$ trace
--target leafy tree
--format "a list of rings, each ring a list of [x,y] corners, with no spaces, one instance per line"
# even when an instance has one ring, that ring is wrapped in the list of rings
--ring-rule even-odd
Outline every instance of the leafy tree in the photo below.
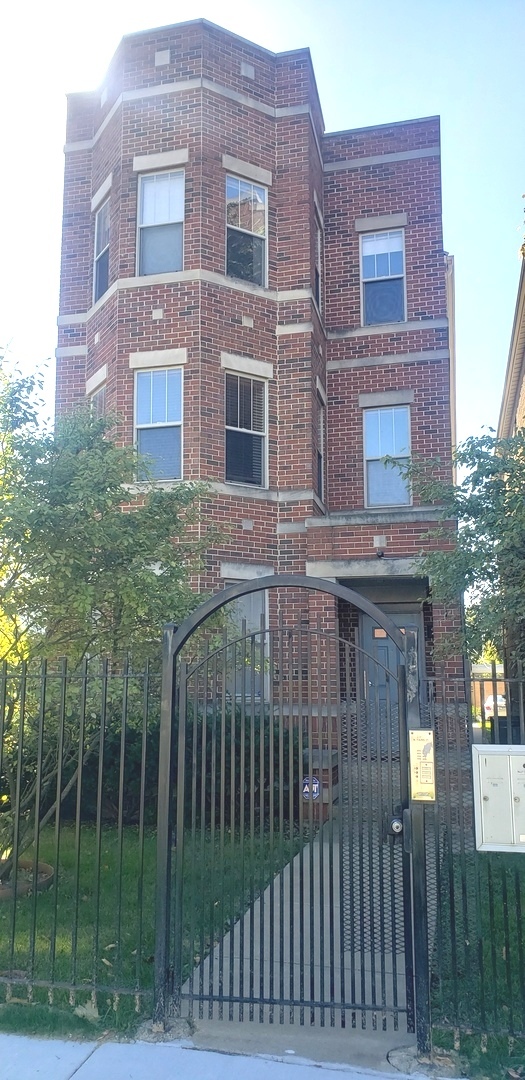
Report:
[[[66,652],[70,660],[80,661],[85,655],[116,657],[130,651],[138,662],[156,651],[164,621],[180,621],[200,600],[189,582],[214,534],[210,525],[203,527],[199,508],[207,490],[200,484],[179,483],[166,491],[151,483],[135,485],[139,459],[133,447],[119,446],[111,434],[115,419],[95,416],[87,409],[78,409],[57,423],[55,430],[40,430],[33,379],[4,379],[0,382],[0,658],[19,656],[30,646],[31,655],[53,658]]]
[[[118,445],[115,436],[116,418],[96,417],[89,409],[77,408],[50,430],[40,427],[36,380],[0,375],[0,661],[4,661],[0,705],[0,854],[3,880],[11,874],[14,856],[21,855],[76,783],[78,766],[97,753],[100,735],[100,701],[88,678],[88,666],[96,671],[102,657],[108,657],[116,671],[130,653],[137,672],[149,657],[159,657],[162,626],[167,620],[180,622],[202,599],[190,583],[216,533],[211,523],[202,521],[201,506],[208,493],[202,484],[178,483],[167,491],[150,482],[135,483],[146,467],[132,447]],[[41,681],[33,666],[39,661],[55,671],[57,659],[66,653],[69,659],[68,679]],[[108,692],[106,716],[108,729],[121,723],[121,702]],[[68,686],[67,709],[60,722],[60,687]],[[83,740],[79,745],[79,716],[84,716]],[[141,702],[134,704],[129,716],[141,715]]]
[[[465,646],[473,659],[489,647],[510,659],[525,659],[525,431],[521,430],[511,438],[499,439],[492,433],[467,439],[455,452],[455,462],[460,480],[456,485],[435,476],[443,470],[443,462],[414,462],[410,470],[412,485],[424,502],[438,504],[441,509],[440,522],[431,537],[445,543],[444,549],[428,552],[422,559],[421,570],[431,581],[432,599],[455,607],[462,595],[466,593]],[[452,648],[458,643],[450,641]]]

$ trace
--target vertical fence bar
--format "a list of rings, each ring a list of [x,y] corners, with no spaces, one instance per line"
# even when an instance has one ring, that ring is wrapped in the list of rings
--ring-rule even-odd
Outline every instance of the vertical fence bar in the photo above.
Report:
[[[392,743],[396,733],[393,724],[400,719],[392,708],[391,696],[392,686],[392,678],[389,671],[386,676],[385,693],[385,701],[383,709],[384,749],[381,743],[381,723],[379,733],[379,751],[378,755],[379,789],[378,839],[379,843],[378,859],[379,863],[379,961],[380,1003],[382,1007],[381,1020],[382,1031],[387,1029],[386,1014],[387,997],[386,988],[386,930],[388,914],[386,892],[385,869],[388,865],[388,855],[393,842],[384,835],[384,824],[389,815],[394,809],[394,800],[391,796],[392,786]],[[394,907],[390,912],[393,993],[395,999],[396,969],[394,927],[396,912]],[[383,782],[386,770],[386,783]]]
[[[319,977],[316,997],[320,1002],[319,1016],[320,1026],[325,1027],[325,1011],[324,1007],[325,995],[325,863],[324,798],[322,779],[323,775],[323,759],[326,752],[326,728],[331,719],[330,675],[328,654],[329,642],[324,630],[323,631],[318,620],[318,652],[321,662],[321,669],[319,673],[317,711],[318,709],[318,744],[319,800],[317,804],[318,833],[315,850],[317,851],[319,863],[318,870],[319,893],[318,920]],[[324,683],[324,692],[320,692]]]
[[[345,917],[345,900],[344,885],[345,867],[343,842],[340,846],[339,870],[340,876],[340,934],[342,943],[340,969],[341,991],[341,1027],[346,1029],[346,985],[345,954],[349,951],[350,969],[350,1000],[355,1003],[356,997],[355,923],[354,910],[355,889],[353,855],[353,802],[354,748],[352,727],[355,722],[351,712],[352,691],[350,657],[352,654],[354,663],[354,677],[357,678],[357,655],[355,642],[351,654],[349,643],[344,643],[346,708],[346,752],[347,816],[345,831],[347,847],[348,880],[347,885],[348,894],[347,913]],[[343,747],[341,747],[340,757],[341,769],[343,766]]]
[[[365,931],[365,900],[364,833],[363,782],[362,778],[363,756],[363,741],[365,741],[366,752],[369,753],[369,742],[367,743],[365,733],[369,726],[369,713],[368,676],[363,653],[358,646],[356,653],[356,741],[357,766],[356,775],[357,797],[358,858],[359,922],[359,962],[360,1004],[366,1003],[366,976],[365,953],[366,946]],[[366,1028],[366,1014],[361,1008],[360,1012],[361,1028]],[[368,761],[365,757],[365,768]]]
[[[168,986],[171,862],[172,802],[171,780],[173,771],[172,752],[173,725],[175,702],[175,659],[172,646],[175,629],[173,623],[164,627],[162,651],[162,677],[159,746],[156,885],[155,906],[155,959],[154,982],[154,1024],[165,1029],[168,1019]]]
[[[145,833],[144,822],[145,816],[146,780],[148,723],[150,694],[150,665],[148,659],[145,664],[143,675],[142,716],[139,805],[138,838],[137,906],[137,942],[135,971],[136,1010],[138,1013],[140,1006],[140,994],[142,987],[143,920],[144,916],[144,855]]]
[[[76,788],[75,833],[75,845],[74,894],[74,912],[72,930],[71,984],[73,988],[76,988],[77,974],[77,957],[81,864],[81,831],[83,769],[85,745],[86,711],[88,671],[88,660],[83,660],[80,678],[80,704],[79,727],[79,740]],[[74,999],[74,989],[72,993]]]
[[[25,661],[21,665],[19,688],[19,727],[17,749],[16,777],[14,781],[15,792],[13,838],[12,864],[11,877],[13,885],[10,937],[10,958],[9,969],[12,974],[14,963],[16,932],[16,918],[17,910],[16,903],[18,888],[18,864],[20,837],[20,811],[23,764],[24,734],[26,713],[27,665]]]
[[[37,754],[34,803],[34,826],[31,917],[30,923],[29,968],[28,973],[30,982],[29,995],[31,1000],[32,989],[31,985],[34,979],[36,926],[37,922],[38,876],[41,805],[43,785],[44,751],[44,733],[47,681],[47,662],[43,659],[40,671],[40,696],[38,716],[37,749]],[[48,754],[52,751],[48,750]]]
[[[206,866],[206,845],[207,811],[206,803],[207,791],[207,773],[208,707],[208,699],[212,703],[213,688],[210,695],[209,684],[210,677],[208,640],[206,640],[203,660],[200,666],[200,679],[202,690],[201,713],[200,768],[200,891],[199,900],[200,924],[199,957],[199,1019],[204,1017],[204,962],[207,948],[205,920],[206,904],[206,891],[209,886],[209,877]]]
[[[102,821],[102,808],[104,777],[105,745],[107,718],[108,660],[103,659],[101,669],[101,711],[99,729],[96,817],[95,840],[95,916],[93,932],[92,983],[94,994],[96,990],[99,958],[99,926],[100,922],[101,882]]]
[[[465,749],[470,749],[468,735],[468,725],[466,730],[461,721],[460,702],[460,687],[457,681],[452,684],[453,688],[453,702],[444,707],[450,711],[454,726],[454,739],[456,746],[456,776],[458,795],[458,824],[459,856],[461,879],[461,900],[462,930],[461,937],[463,949],[463,966],[466,976],[467,984],[470,980],[471,969],[470,933],[468,912],[466,843],[467,833],[465,819],[463,780],[465,769],[470,769],[470,756],[468,763],[464,761]]]
[[[425,804],[411,801],[412,861],[412,884],[414,931],[416,1027],[418,1054],[426,1058],[430,1053],[431,1045],[430,994],[430,979],[426,874]],[[406,645],[406,664],[407,716],[408,730],[421,727],[419,692],[418,647],[417,632],[408,628],[405,633]]]
[[[226,736],[227,714],[228,662],[230,651],[225,633],[222,648],[222,665],[220,690],[221,700],[219,744],[220,761],[219,766],[219,862],[220,888],[219,909],[220,913],[218,967],[219,1020],[224,1018],[224,930],[226,922],[225,881],[225,831],[227,779],[226,774]]]
[[[117,830],[117,908],[115,965],[120,979],[122,972],[122,893],[124,846],[124,800],[127,726],[129,691],[129,657],[125,658],[122,675],[122,698],[119,766],[118,807]]]
[[[445,791],[444,796],[447,848],[446,852],[447,860],[448,898],[450,922],[450,935],[452,979],[452,996],[454,1015],[454,1024],[457,1025],[459,1020],[458,983],[458,976],[457,961],[458,957],[457,934],[457,922],[455,884],[455,872],[453,852],[453,843],[454,833],[451,810],[452,804],[452,791],[451,787],[452,767],[447,710],[447,688],[445,680],[441,677],[440,684],[440,699],[444,766],[443,775]]]
[[[305,639],[302,624],[298,631],[298,651],[300,667],[298,693],[298,774],[296,781],[298,792],[298,816],[299,850],[298,858],[299,870],[299,998],[301,1004],[299,1010],[299,1024],[304,1026],[305,1012],[303,1003],[305,996],[305,972],[304,968],[305,950],[305,909],[304,842],[304,809],[303,788],[304,766],[304,712],[303,691]],[[307,627],[306,634],[306,649],[307,653],[306,666],[308,671],[310,666],[309,631]]]
[[[55,879],[53,892],[50,947],[50,977],[51,987],[55,979],[56,944],[58,921],[58,906],[60,883],[60,853],[63,776],[65,728],[67,681],[67,660],[62,657],[59,678],[60,692],[58,710],[57,755],[57,769],[55,793],[54,861],[55,871]],[[49,994],[49,1002],[51,1005],[53,997],[51,988]]]
[[[265,937],[265,877],[267,861],[266,856],[266,844],[265,829],[266,825],[265,800],[267,782],[265,764],[265,695],[264,691],[265,679],[265,640],[264,613],[261,613],[258,641],[259,664],[259,711],[258,716],[259,738],[259,886],[259,962],[260,966],[259,993],[260,1004],[259,1011],[259,1021],[264,1022],[265,1010],[262,1003],[265,996],[265,976],[266,960]]]
[[[341,643],[345,697],[341,704],[341,713],[338,746],[339,802],[339,837],[338,868],[339,890],[338,902],[339,906],[339,919],[338,923],[340,946],[339,976],[340,986],[340,1028],[346,1028],[346,954],[350,953],[350,992],[352,1001],[355,1000],[355,964],[353,916],[353,897],[354,891],[351,843],[352,829],[352,756],[350,658],[350,646],[346,640]],[[347,867],[345,865],[345,844],[348,848]],[[348,872],[346,884],[345,879],[347,868]],[[348,908],[348,917],[344,909]],[[346,924],[348,920],[348,936]],[[347,892],[345,901],[345,887]]]
[[[240,891],[242,905],[243,907],[246,899],[246,802],[245,790],[246,764],[246,643],[243,637],[241,647],[240,709],[239,714],[240,727],[239,766],[239,785],[240,801],[239,824],[239,846],[241,862]],[[241,916],[239,931],[239,1021],[244,1020],[244,985],[245,963],[245,919]]]
[[[237,828],[236,801],[237,795],[242,802],[241,785],[243,781],[242,768],[239,764],[239,775],[237,779],[238,744],[237,729],[238,642],[234,641],[232,645],[232,677],[230,739],[230,843],[231,875],[229,917],[229,1019],[234,1020],[234,1007],[233,1000],[235,988],[235,928],[237,912],[236,895],[237,882],[234,873],[238,845]]]
[[[183,974],[183,939],[184,917],[183,903],[184,895],[184,881],[183,877],[184,865],[185,832],[184,827],[186,768],[185,761],[187,715],[187,663],[181,660],[179,672],[180,681],[178,698],[176,784],[176,838],[175,861],[175,878],[173,894],[174,911],[173,916],[173,964],[172,985],[173,1001],[172,1006],[175,1016],[180,1016],[181,1008],[181,994]]]
[[[375,932],[376,910],[376,893],[374,877],[374,851],[377,841],[374,835],[374,815],[377,796],[374,791],[372,760],[374,748],[373,743],[375,737],[376,773],[379,780],[381,765],[380,757],[379,696],[379,681],[381,677],[381,669],[377,659],[377,645],[374,650],[375,655],[366,657],[369,666],[366,693],[367,711],[366,734],[366,818],[367,824],[366,867],[368,886],[364,902],[363,917],[366,929],[366,912],[368,912],[368,927],[370,951],[370,1003],[376,1005],[376,973],[375,969],[376,959]],[[364,1009],[362,1016],[365,1026],[370,1022],[374,1031],[377,1024],[375,1011],[369,1017]],[[364,976],[364,956],[366,950],[364,946],[362,959]],[[365,1002],[368,995],[365,988],[364,995]],[[363,977],[363,988],[366,985]]]
[[[284,930],[284,867],[285,863],[284,854],[284,635],[285,631],[281,610],[279,621],[278,646],[278,660],[279,682],[278,698],[279,720],[278,743],[278,765],[279,787],[278,813],[279,851],[279,947],[278,951],[279,961],[279,1023],[284,1024],[284,943],[285,939]]]
[[[329,1022],[331,1028],[335,1026],[335,899],[334,876],[334,819],[335,813],[333,775],[333,760],[332,756],[334,725],[336,729],[336,739],[339,739],[340,721],[339,636],[336,626],[336,635],[330,640],[331,648],[328,653],[330,676],[329,682],[333,687],[333,694],[328,695],[333,702],[333,710],[330,709],[327,736],[328,790],[328,867],[329,883],[328,913],[329,925],[328,929],[329,981],[329,999],[330,1003]],[[341,780],[338,775],[339,793]]]
[[[195,988],[195,967],[196,963],[202,964],[202,956],[197,957],[196,932],[196,911],[198,900],[198,875],[196,854],[197,850],[197,790],[199,761],[198,756],[198,732],[199,712],[198,671],[193,670],[188,677],[188,689],[187,693],[188,705],[191,710],[191,783],[190,839],[189,846],[190,850],[188,892],[189,896],[189,938],[188,945],[190,969],[188,991],[188,1015],[191,1021],[193,1017]]]
[[[516,693],[518,698],[519,720],[519,742],[523,745],[525,742],[525,719],[524,696],[524,681],[523,663],[521,659],[517,663],[517,668],[518,680],[516,686]],[[507,700],[507,710],[509,709],[509,705],[512,705],[512,701]]]
[[[314,811],[312,793],[311,789],[308,801],[308,844],[309,894],[309,990],[311,1002],[315,1001],[315,952],[316,946],[315,923],[315,912],[316,908],[315,895],[314,848],[315,837],[314,832]],[[318,747],[320,739],[320,720],[319,709],[321,696],[320,691],[322,676],[320,648],[319,618],[310,641],[315,642],[316,670],[314,674],[309,667],[308,698],[308,775],[311,781],[313,774],[313,753],[314,731],[313,715],[314,709],[314,697],[313,690],[314,680],[317,690],[317,729],[315,733],[315,737]],[[310,1024],[314,1025],[316,1016],[313,1003],[310,1007]]]
[[[403,901],[403,931],[405,958],[407,1029],[411,1033],[415,1031],[415,992],[413,910],[411,868],[411,856],[403,843],[402,858]],[[399,737],[400,765],[400,800],[403,809],[408,809],[409,801],[408,737],[407,714],[407,691],[406,668],[405,664],[398,664]],[[393,952],[396,946],[397,937],[393,936]]]
[[[271,883],[269,899],[269,994],[270,1004],[268,1014],[269,1023],[274,1023],[274,1010],[275,988],[274,980],[275,948],[275,860],[274,856],[275,834],[275,786],[276,782],[275,759],[275,710],[274,695],[275,673],[275,631],[268,629],[268,697],[269,727],[269,879]]]
[[[255,914],[256,846],[256,803],[255,798],[256,776],[256,743],[255,720],[255,634],[246,637],[246,621],[243,619],[243,633],[249,646],[249,717],[250,725],[249,790],[250,794],[249,803],[250,830],[249,853],[249,1020],[254,1020],[255,982]]]
[[[215,899],[216,879],[215,875],[216,865],[216,813],[217,791],[217,706],[218,684],[218,656],[216,650],[211,657],[211,681],[210,726],[211,737],[210,744],[210,770],[209,791],[210,813],[209,836],[210,840],[209,849],[210,854],[208,915],[209,919],[208,991],[208,1018],[212,1019],[214,1015],[214,1007],[215,941]],[[206,786],[207,770],[205,769],[203,775],[203,785]],[[224,653],[222,653],[223,660],[224,664]]]
[[[521,1000],[521,1030],[525,1032],[525,963],[523,933],[524,924],[523,920],[524,914],[521,892],[521,876],[519,868],[517,866],[514,872],[514,889],[516,920],[518,947],[518,964],[519,980]]]

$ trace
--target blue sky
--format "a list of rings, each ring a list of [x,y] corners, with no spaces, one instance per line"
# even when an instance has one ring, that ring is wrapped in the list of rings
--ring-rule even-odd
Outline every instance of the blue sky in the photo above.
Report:
[[[77,6],[68,0],[30,0],[24,5],[13,3],[0,17],[0,36],[3,46],[0,68],[2,166],[0,180],[2,213],[0,275],[0,342],[27,371],[55,353],[66,92],[96,89],[122,34],[203,16],[274,51],[310,46],[327,130],[338,130],[437,114],[442,118],[444,248],[455,256],[458,366],[458,417],[460,438],[497,423],[520,267],[519,249],[524,237],[525,145],[525,98],[523,87],[525,0],[264,0],[202,0],[198,3],[126,0],[125,4],[96,1]],[[50,367],[47,384],[50,401],[54,374]]]

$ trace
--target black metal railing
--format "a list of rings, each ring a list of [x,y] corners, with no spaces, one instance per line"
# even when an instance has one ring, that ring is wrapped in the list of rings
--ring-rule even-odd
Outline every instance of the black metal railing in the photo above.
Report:
[[[23,664],[15,669],[4,664],[0,677],[0,998],[60,1003],[89,1010],[91,1018],[105,1011],[125,1022],[130,1013],[151,1010],[155,913],[154,898],[160,678],[158,671],[134,671],[128,661],[121,667],[85,662],[81,669],[71,670],[65,660],[56,665]]]
[[[389,916],[388,900],[402,891],[395,874],[401,847],[381,843],[378,811],[396,803],[392,786],[403,754],[391,686],[382,707],[374,709],[375,691],[369,693],[368,713],[359,695],[370,680],[356,678],[354,652],[334,645],[325,654],[304,629],[291,636],[261,636],[254,652],[222,671],[222,654],[211,655],[186,678],[186,800],[180,808],[189,831],[172,863],[184,862],[184,897],[197,896],[179,937],[180,996],[200,1014],[213,1002],[225,1016],[296,1009],[309,1021],[310,1012],[349,1015],[349,1026],[371,1011],[381,1027],[388,1011],[401,1017],[406,1006],[368,985],[360,995],[352,989],[353,971],[371,953],[398,955],[395,937],[411,930]],[[62,1004],[126,1026],[136,1013],[152,1014],[155,927],[164,916],[155,891],[161,671],[88,662],[73,670],[66,663],[0,668],[0,999]],[[487,678],[435,679],[421,684],[422,719],[436,734],[437,803],[424,809],[433,1028],[517,1036],[525,1034],[525,860],[521,854],[475,850],[471,744],[525,743],[525,681],[503,677],[494,666]],[[315,907],[305,903],[284,938],[284,923],[275,917],[285,906],[286,866],[296,859],[298,878],[288,885],[331,911],[319,921],[319,950],[335,960],[329,969],[351,989],[342,996],[310,984],[309,964],[291,976],[292,964],[303,955]],[[257,929],[269,975],[259,964],[258,985],[237,988],[232,958],[234,927],[247,936],[240,955]],[[335,813],[325,823],[302,793],[303,778],[322,775]],[[374,893],[382,918],[368,931],[363,897]],[[315,702],[314,675],[321,686],[332,686],[332,703]],[[296,979],[289,993],[276,958],[289,948],[287,979]],[[183,918],[174,882],[173,904],[166,918]],[[322,718],[326,740],[315,748]],[[238,864],[239,836],[248,855]],[[386,740],[385,717],[396,736]],[[262,904],[269,880],[276,883]],[[378,987],[386,980],[379,963]],[[317,842],[325,830],[327,847]]]
[[[429,726],[435,728],[437,796],[435,807],[426,807],[427,867],[432,994],[432,1018],[434,1027],[486,1034],[515,1036],[525,1034],[525,859],[522,852],[476,850],[474,813],[472,744],[525,744],[524,716],[525,684],[522,679],[502,679],[494,666],[490,676],[467,679],[436,679],[423,684],[423,714]]]

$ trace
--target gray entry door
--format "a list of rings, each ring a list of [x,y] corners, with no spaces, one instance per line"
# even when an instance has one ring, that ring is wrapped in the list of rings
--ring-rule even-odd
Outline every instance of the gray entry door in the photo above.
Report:
[[[399,653],[394,644],[385,631],[370,619],[367,615],[363,615],[361,622],[361,641],[364,657],[373,658],[378,662],[373,665],[374,675],[374,695],[379,703],[383,703],[386,698],[389,673],[396,678],[399,659]],[[388,612],[390,620],[404,632],[407,627],[418,630],[419,651],[421,655],[422,633],[422,621],[420,613],[416,612],[394,613]],[[366,696],[372,681],[371,672],[369,672],[363,689]],[[366,674],[366,659],[364,659],[364,669]]]

